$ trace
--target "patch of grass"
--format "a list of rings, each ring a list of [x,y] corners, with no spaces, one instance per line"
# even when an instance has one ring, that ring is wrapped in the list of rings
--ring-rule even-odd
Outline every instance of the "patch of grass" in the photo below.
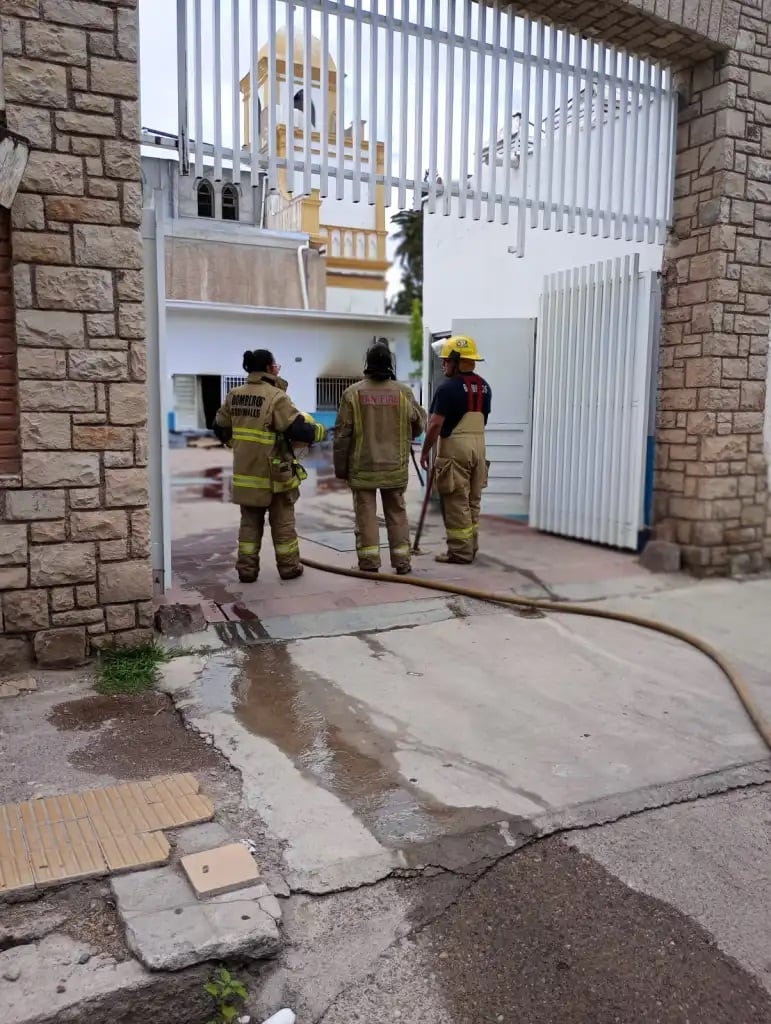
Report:
[[[101,652],[98,663],[98,678],[96,688],[99,693],[109,695],[142,693],[152,689],[156,680],[158,666],[171,660],[174,653],[155,642],[126,649],[116,647],[106,648]]]

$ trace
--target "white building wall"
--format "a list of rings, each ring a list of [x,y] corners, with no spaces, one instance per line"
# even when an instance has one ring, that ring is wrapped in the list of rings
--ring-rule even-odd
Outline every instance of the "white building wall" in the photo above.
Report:
[[[382,315],[384,311],[385,299],[384,292],[371,290],[333,287],[328,286],[326,294],[327,302],[327,311],[341,313],[368,315]]]
[[[407,380],[413,366],[409,356],[408,324],[397,321],[349,323],[331,318],[278,317],[261,315],[252,310],[197,309],[194,304],[181,308],[171,303],[167,308],[166,362],[168,374],[169,408],[173,408],[171,377],[177,374],[204,375],[241,375],[243,354],[246,349],[268,348],[282,366],[281,375],[288,380],[290,396],[299,408],[312,413],[316,407],[316,378],[322,376],[356,376],[362,372],[366,350],[375,338],[386,337],[396,356],[397,372],[400,379]]]

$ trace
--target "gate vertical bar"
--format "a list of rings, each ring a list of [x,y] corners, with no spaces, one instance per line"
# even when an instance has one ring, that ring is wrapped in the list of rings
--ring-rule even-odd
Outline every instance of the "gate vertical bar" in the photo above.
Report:
[[[635,237],[637,242],[642,242],[645,235],[645,220],[648,208],[648,157],[650,146],[651,96],[651,85],[652,67],[650,61],[645,61],[645,87],[643,93],[643,124],[641,133],[642,139],[642,152],[640,172],[641,176],[641,186]]]
[[[335,148],[336,162],[336,199],[343,200],[345,193],[345,182],[344,171],[346,160],[345,133],[345,101],[344,97],[345,83],[345,40],[346,36],[345,27],[345,19],[338,10],[337,17],[337,62],[336,95]]]
[[[195,37],[194,74],[195,102],[195,134],[194,147],[195,173],[196,179],[201,179],[203,175],[203,114],[202,65],[202,7],[201,0],[194,0],[194,29]]]
[[[597,100],[595,104],[597,125],[596,129],[597,141],[596,149],[597,159],[595,167],[595,192],[593,198],[592,224],[591,231],[592,236],[596,237],[599,233],[600,214],[602,202],[602,183],[604,171],[603,165],[605,132],[606,74],[606,47],[604,43],[600,43],[598,52],[599,68]]]
[[[617,202],[615,206],[615,214],[614,237],[617,241],[621,238],[622,230],[625,221],[626,201],[626,195],[627,131],[630,109],[630,96],[629,83],[631,79],[631,57],[622,52],[621,60],[622,75],[625,79],[625,83],[621,90],[620,103],[620,142],[621,152]]]
[[[498,1],[494,0],[492,28],[492,40],[493,54],[490,65],[491,69],[488,153],[489,155],[487,213],[487,222],[495,221],[496,205],[498,115],[500,64],[500,58],[498,54],[500,47],[501,25],[501,13]],[[505,143],[506,135],[509,125],[504,125],[504,159],[506,148]],[[504,201],[508,209],[508,197]]]
[[[626,241],[632,240],[635,223],[637,188],[637,170],[639,146],[638,130],[640,97],[640,73],[641,63],[639,57],[635,57],[633,63],[631,97],[631,123],[630,127],[631,159],[630,199],[627,213],[626,230]]]
[[[433,0],[431,35],[431,99],[429,129],[428,201],[428,212],[433,214],[436,209],[438,162],[439,104],[439,42],[440,20],[440,0]]]
[[[578,202],[579,160],[580,120],[580,71],[581,37],[577,32],[573,38],[572,113],[572,134],[571,138],[572,146],[572,184],[568,225],[569,232],[575,232],[576,216],[576,209]]]
[[[463,55],[461,101],[461,136],[459,186],[459,202],[458,211],[461,218],[466,217],[467,205],[470,129],[471,44],[472,18],[472,5],[470,0],[462,0],[464,8]]]
[[[378,94],[377,90],[378,74],[378,0],[370,0],[370,46],[369,123],[368,138],[369,142],[368,159],[369,178],[368,183],[368,204],[374,206],[376,201],[377,187],[377,152],[378,132],[377,128]]]
[[[213,45],[214,67],[213,95],[214,117],[214,168],[213,175],[215,181],[222,181],[222,82],[221,49],[222,44],[221,33],[221,13],[219,4],[215,3],[213,7]]]
[[[284,99],[286,134],[286,169],[285,176],[287,193],[292,197],[295,192],[295,142],[294,119],[294,89],[295,69],[294,50],[295,46],[294,33],[294,27],[295,7],[294,0],[286,0],[286,15],[287,23],[285,68]]]
[[[232,36],[232,134],[233,160],[232,181],[240,187],[241,173],[240,101],[240,77],[239,73],[240,55],[240,13],[239,0],[232,0],[232,24],[231,28]]]
[[[583,131],[581,169],[583,176],[582,200],[580,220],[580,234],[587,233],[590,197],[592,141],[592,112],[594,104],[594,83],[593,72],[595,43],[587,39],[584,43],[584,54],[585,82],[583,102]]]
[[[253,201],[253,224],[260,224],[260,215],[257,204],[260,166],[259,159],[261,143],[261,132],[258,89],[259,29],[257,14],[257,0],[252,0],[250,12],[250,47],[249,70],[250,96],[250,171]]]
[[[313,131],[312,75],[311,70],[311,45],[312,33],[310,4],[306,3],[304,12],[303,50],[303,195],[308,196],[312,193],[312,179],[311,175]]]
[[[515,16],[512,11],[507,10],[507,32],[506,55],[504,79],[504,106],[502,142],[503,177],[502,200],[500,215],[500,222],[505,225],[509,223],[511,188],[511,171],[514,154],[512,139],[513,101],[514,77]],[[520,157],[520,175],[524,172],[524,165]],[[497,145],[496,143],[495,156],[497,161]],[[520,130],[522,121],[520,117]]]
[[[320,83],[321,99],[320,108],[320,165],[319,192],[322,199],[327,198],[329,193],[329,144],[331,113],[329,109],[330,63],[329,0],[322,0],[321,23],[321,57],[322,61]],[[340,82],[336,79],[336,89],[340,89]]]
[[[446,87],[447,91],[445,111],[445,122],[444,135],[445,155],[443,193],[443,215],[450,215],[452,203],[452,188],[453,126],[454,102],[454,62],[455,46],[453,41],[456,33],[456,0],[449,0],[448,11],[448,33],[450,40],[447,47],[445,68],[446,72]]]
[[[384,203],[387,208],[392,205],[392,177],[393,143],[392,139],[393,127],[394,65],[394,0],[386,0],[386,47],[384,76],[385,80],[385,127],[384,150]]]
[[[602,221],[602,236],[609,239],[614,211],[613,195],[614,185],[615,146],[618,125],[618,103],[617,99],[618,59],[618,54],[615,48],[611,47],[610,52],[610,79],[608,87],[607,112],[609,135],[609,154],[606,162],[607,166],[603,168],[604,180],[602,195],[603,216]]]
[[[474,193],[472,202],[473,220],[479,220],[481,216],[481,202],[483,155],[485,94],[485,67],[486,15],[487,9],[484,3],[478,3],[477,8],[478,46],[476,57],[475,125],[476,129],[475,134]]]
[[[177,0],[177,47],[178,133],[177,146],[179,161],[180,175],[189,176],[189,101],[188,36],[188,7],[187,0]]]
[[[274,1],[270,0],[268,4],[268,85],[267,89],[268,111],[268,187],[270,192],[275,192],[278,187],[277,162],[277,67],[275,47],[272,43],[276,36],[276,7]]]
[[[416,59],[415,63],[416,75],[414,158],[414,181],[413,208],[417,210],[421,209],[422,191],[421,187],[423,162],[423,108],[424,86],[424,50],[425,0],[418,0],[416,48]]]
[[[562,32],[562,71],[560,77],[560,104],[559,127],[553,134],[552,145],[557,147],[557,155],[559,166],[557,193],[558,207],[555,218],[555,230],[562,231],[566,196],[566,166],[568,154],[568,76],[570,36],[566,30]]]
[[[548,81],[547,104],[548,111],[545,124],[551,136],[547,139],[547,164],[546,201],[543,225],[544,229],[551,229],[554,176],[554,134],[556,91],[557,32],[554,26],[550,26],[550,50],[548,74]]]
[[[532,69],[531,55],[532,39],[532,20],[526,16],[524,20],[523,53],[522,74],[523,78],[522,91],[522,107],[519,128],[519,149],[520,153],[519,164],[521,188],[517,216],[518,235],[517,250],[518,257],[524,258],[527,222],[528,178],[530,160],[529,149],[529,127],[530,89]],[[513,40],[514,30],[514,19],[512,18],[511,36]],[[514,47],[510,44],[510,50]]]
[[[663,65],[657,64],[656,71],[653,141],[655,154],[658,147],[662,146],[667,150],[669,142],[669,137],[666,122],[663,116],[666,110],[663,93]],[[654,243],[658,235],[659,211],[659,192],[661,173],[661,161],[658,157],[654,162],[654,177],[652,203],[647,239],[649,243]]]
[[[544,24],[540,19],[537,23],[536,44],[536,51],[534,64],[535,72],[535,101],[534,124],[534,150],[533,201],[531,207],[531,228],[536,228],[539,223],[540,212],[539,207],[541,195],[541,176],[543,100],[544,44]]]

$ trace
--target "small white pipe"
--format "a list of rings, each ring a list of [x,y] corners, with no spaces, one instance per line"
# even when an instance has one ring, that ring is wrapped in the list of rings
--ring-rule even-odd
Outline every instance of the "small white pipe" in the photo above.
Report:
[[[298,247],[297,252],[298,268],[300,285],[303,304],[303,309],[307,310],[310,308],[309,303],[308,287],[304,259],[304,253],[310,250],[310,244],[306,242]]]

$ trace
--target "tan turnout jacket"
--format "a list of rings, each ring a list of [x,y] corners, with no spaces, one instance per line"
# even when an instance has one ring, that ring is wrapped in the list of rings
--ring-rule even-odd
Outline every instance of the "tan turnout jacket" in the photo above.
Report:
[[[424,431],[426,424],[426,413],[417,403],[409,386],[392,380],[382,381],[365,379],[348,388],[342,395],[334,434],[334,465],[336,477],[347,480],[353,490],[405,489],[408,481],[410,442]]]
[[[246,384],[229,392],[215,419],[219,426],[232,428],[232,446],[234,454],[233,475],[233,503],[254,507],[269,507],[273,494],[298,489],[302,476],[289,444],[282,435],[301,413],[294,405],[286,393],[286,382],[265,372],[249,374]]]

